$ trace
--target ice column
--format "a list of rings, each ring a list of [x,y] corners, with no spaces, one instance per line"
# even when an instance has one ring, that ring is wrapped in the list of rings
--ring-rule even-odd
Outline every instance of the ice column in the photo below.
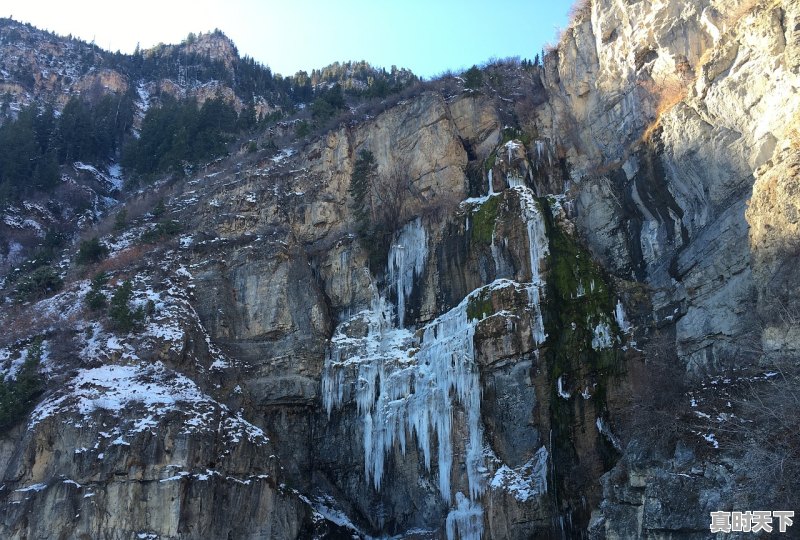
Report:
[[[631,329],[631,325],[626,319],[624,308],[619,298],[615,308],[615,318],[620,331],[624,333],[628,333]]]
[[[398,326],[404,326],[406,301],[413,291],[414,278],[422,274],[427,256],[427,235],[419,217],[403,227],[390,249],[388,267],[389,280],[395,290],[397,298],[397,314]]]
[[[454,540],[459,537],[462,540],[480,540],[483,532],[483,516],[482,507],[468,499],[459,491],[456,495],[456,507],[449,512],[446,521],[446,531],[448,540]]]
[[[467,431],[466,458],[470,497],[478,498],[484,490],[479,376],[474,358],[474,322],[467,320],[467,306],[471,295],[454,308],[423,328],[421,342],[415,355],[408,356],[414,338],[409,330],[392,326],[388,305],[381,296],[369,310],[357,315],[368,320],[368,335],[362,338],[350,338],[339,332],[334,336],[324,369],[322,383],[323,405],[328,412],[342,404],[346,379],[354,380],[353,391],[358,410],[363,419],[365,463],[365,474],[378,490],[381,485],[386,457],[397,443],[405,453],[409,436],[414,434],[426,468],[431,469],[433,436],[437,442],[436,462],[439,474],[439,491],[445,500],[451,500],[450,483],[453,461],[453,409],[458,401],[466,412]]]
[[[513,188],[519,195],[523,218],[525,222],[528,236],[530,265],[531,269],[531,282],[528,288],[529,305],[533,309],[535,320],[532,324],[533,339],[537,345],[543,343],[546,338],[541,312],[540,303],[541,289],[544,285],[540,272],[543,261],[549,253],[549,246],[544,219],[531,189],[523,186]]]

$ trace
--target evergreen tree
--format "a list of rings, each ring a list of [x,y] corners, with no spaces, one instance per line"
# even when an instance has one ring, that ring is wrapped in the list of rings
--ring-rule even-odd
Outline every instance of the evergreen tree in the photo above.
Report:
[[[472,90],[476,90],[481,88],[483,84],[483,75],[480,69],[475,65],[474,65],[464,73],[464,88]]]
[[[92,239],[83,241],[80,244],[79,250],[76,259],[76,263],[83,265],[95,263],[99,262],[107,257],[109,252],[108,247],[101,243],[100,242],[98,237],[93,237]]]
[[[44,297],[60,290],[63,286],[63,281],[59,275],[49,266],[40,266],[28,274],[21,278],[15,290],[15,294],[18,301],[22,302]]]
[[[348,191],[352,200],[350,206],[355,218],[358,232],[362,238],[368,236],[371,226],[372,209],[371,204],[371,192],[373,181],[377,174],[377,164],[373,154],[368,150],[361,150],[357,159],[354,164]]]
[[[99,272],[93,277],[90,290],[85,297],[85,301],[88,308],[93,311],[96,311],[106,306],[106,298],[102,291],[102,287],[108,282],[108,275],[104,272]]]
[[[131,280],[125,280],[117,289],[114,293],[111,299],[109,309],[109,316],[115,328],[122,332],[129,332],[135,329],[144,319],[144,311],[140,308],[132,312],[130,305],[133,295],[133,290]]]
[[[8,380],[0,379],[0,433],[19,422],[32,407],[36,396],[41,392],[42,382],[38,370],[43,352],[42,340],[40,338],[33,341],[26,351],[26,358],[21,367],[16,374],[15,378]]]

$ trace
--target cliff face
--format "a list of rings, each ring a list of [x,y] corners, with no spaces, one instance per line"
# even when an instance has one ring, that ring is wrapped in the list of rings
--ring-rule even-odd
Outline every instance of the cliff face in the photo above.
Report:
[[[139,331],[125,334],[85,306],[90,281],[77,270],[64,292],[37,303],[3,310],[0,321],[10,334],[0,362],[8,381],[19,375],[24,358],[38,354],[46,384],[28,418],[1,438],[0,530],[4,537],[50,536],[129,538],[291,538],[386,535],[414,538],[706,537],[709,512],[750,502],[734,486],[747,480],[748,451],[723,438],[735,415],[749,419],[737,399],[745,383],[770,379],[764,372],[797,352],[797,203],[800,9],[797,2],[596,2],[583,10],[539,69],[508,68],[506,89],[452,95],[425,91],[368,120],[342,127],[278,154],[235,155],[168,189],[168,216],[184,223],[182,235],[144,250],[135,242],[157,219],[146,213],[109,241],[111,284],[133,276],[134,300],[149,313]],[[398,225],[381,268],[369,270],[370,245],[358,236],[348,187],[361,150],[373,152],[384,191],[372,195],[398,209]]]
[[[777,239],[751,238],[748,227],[766,207],[753,208],[745,218],[746,201],[762,199],[753,177],[771,172],[791,179],[791,166],[783,155],[792,154],[797,98],[796,6],[792,3],[721,2],[667,3],[649,9],[639,2],[610,5],[597,1],[563,38],[556,65],[545,72],[554,100],[551,116],[554,140],[572,138],[574,177],[588,176],[578,195],[579,224],[594,252],[616,274],[642,280],[656,288],[654,311],[675,317],[679,354],[692,369],[704,369],[746,355],[742,341],[754,330],[751,315],[757,305],[770,304],[763,290],[771,279],[763,274],[754,279],[753,266]],[[784,227],[776,228],[772,234],[784,236]],[[597,169],[611,169],[599,175]]]
[[[713,374],[729,373],[722,382],[734,385],[759,379],[758,370],[787,365],[797,349],[796,285],[786,270],[796,259],[792,186],[796,179],[798,87],[798,5],[794,2],[710,2],[646,4],[593,2],[561,40],[557,63],[544,72],[553,105],[544,118],[553,125],[553,139],[565,141],[576,185],[576,222],[593,253],[615,276],[648,284],[652,308],[647,315],[651,337],[674,334],[679,378],[714,382]],[[717,429],[741,435],[747,431],[726,415],[753,415],[739,391],[724,388],[715,399],[701,384],[690,385],[691,409],[675,407],[675,421],[697,418],[695,434],[704,436],[715,447],[710,456],[686,443],[671,441],[663,452],[635,442],[603,482],[605,499],[591,527],[595,536],[620,537],[706,529],[708,512],[718,507],[742,505],[767,495],[759,491],[753,470],[762,470],[767,457],[749,449],[747,438],[719,443],[713,437]],[[742,487],[737,493],[732,486],[738,480]],[[708,413],[717,418],[705,422]]]

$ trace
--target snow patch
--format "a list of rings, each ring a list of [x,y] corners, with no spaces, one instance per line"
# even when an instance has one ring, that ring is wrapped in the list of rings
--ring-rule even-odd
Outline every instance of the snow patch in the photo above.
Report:
[[[519,501],[525,502],[534,497],[547,493],[547,471],[549,455],[546,447],[542,446],[529,461],[520,467],[512,469],[505,464],[497,470],[490,484],[493,490],[502,489],[510,493]]]

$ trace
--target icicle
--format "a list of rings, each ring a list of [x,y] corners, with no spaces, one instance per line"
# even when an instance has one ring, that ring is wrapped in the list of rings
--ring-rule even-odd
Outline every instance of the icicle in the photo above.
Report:
[[[549,252],[549,246],[543,217],[537,203],[534,198],[533,192],[528,188],[524,186],[514,188],[519,195],[520,202],[522,209],[522,216],[525,221],[528,235],[529,247],[529,254],[531,266],[531,283],[542,284],[540,273],[540,268],[544,259]]]
[[[592,340],[592,348],[597,351],[604,349],[610,348],[612,344],[611,330],[608,324],[600,321],[594,329],[594,334]]]
[[[468,297],[457,306],[434,321],[425,328],[420,349],[416,355],[422,380],[416,386],[410,414],[419,435],[424,423],[435,429],[439,448],[438,459],[440,493],[446,500],[450,500],[450,474],[452,467],[452,403],[451,394],[461,402],[467,412],[467,425],[469,436],[467,447],[467,470],[471,497],[476,497],[482,494],[484,487],[478,470],[482,465],[482,432],[480,428],[480,387],[473,347],[474,323],[467,320]],[[427,461],[430,454],[430,439],[427,434],[418,440]]]
[[[585,288],[582,282],[583,281],[579,281],[578,287],[576,293],[576,298],[580,298],[584,296],[585,296],[586,293]]]
[[[545,332],[543,319],[540,306],[540,293],[539,286],[535,284],[531,284],[527,287],[528,303],[533,311],[533,320],[531,326],[532,336],[535,344],[538,345],[543,344],[547,337]]]
[[[427,256],[427,235],[425,229],[422,225],[420,218],[407,224],[400,232],[396,241],[391,247],[389,255],[388,268],[389,280],[393,284],[397,298],[397,320],[400,327],[404,326],[406,301],[412,292],[415,278],[422,274]]]
[[[328,352],[323,370],[322,381],[322,387],[323,405],[327,413],[329,420],[333,408],[341,405],[343,399],[344,379],[344,371],[336,367],[336,363],[330,358],[331,354],[336,354],[338,350]]]
[[[624,333],[629,333],[631,329],[631,325],[626,319],[624,308],[619,298],[615,310],[615,319],[620,330]]]
[[[508,176],[507,181],[509,188],[520,187],[524,186],[524,180],[521,178],[513,176]]]
[[[557,389],[558,395],[562,398],[567,400],[571,398],[571,393],[565,390],[563,384],[563,376],[559,376],[557,380]]]
[[[496,275],[500,274],[503,267],[502,260],[499,248],[496,244],[495,239],[495,231],[493,227],[490,248],[495,268]]]
[[[529,305],[533,311],[534,319],[532,326],[533,341],[538,345],[542,344],[546,339],[540,305],[541,288],[544,284],[540,272],[544,260],[549,253],[549,246],[544,219],[531,190],[524,186],[513,188],[518,192],[522,212],[522,216],[525,221],[528,237],[529,257],[531,272],[531,282],[528,287],[528,293]]]
[[[463,540],[480,540],[483,532],[483,514],[482,507],[466,498],[463,493],[459,492],[456,495],[456,507],[449,512],[446,521],[446,531],[448,540],[456,540],[457,537]]]
[[[453,417],[454,399],[466,410],[468,439],[466,446],[469,493],[472,498],[477,498],[484,492],[483,434],[480,421],[480,385],[473,344],[475,322],[467,320],[467,307],[471,297],[481,293],[481,288],[424,328],[416,355],[409,358],[407,352],[413,342],[411,331],[392,327],[389,309],[382,296],[376,299],[371,310],[357,315],[367,320],[369,331],[366,338],[349,338],[337,333],[332,340],[332,348],[323,371],[323,402],[327,410],[341,405],[344,383],[344,367],[351,365],[358,370],[353,392],[358,410],[364,421],[365,473],[377,490],[381,487],[385,460],[396,443],[405,453],[408,433],[414,431],[426,468],[431,469],[432,432],[437,440],[437,464],[439,475],[439,491],[444,499],[450,501],[453,458]]]

